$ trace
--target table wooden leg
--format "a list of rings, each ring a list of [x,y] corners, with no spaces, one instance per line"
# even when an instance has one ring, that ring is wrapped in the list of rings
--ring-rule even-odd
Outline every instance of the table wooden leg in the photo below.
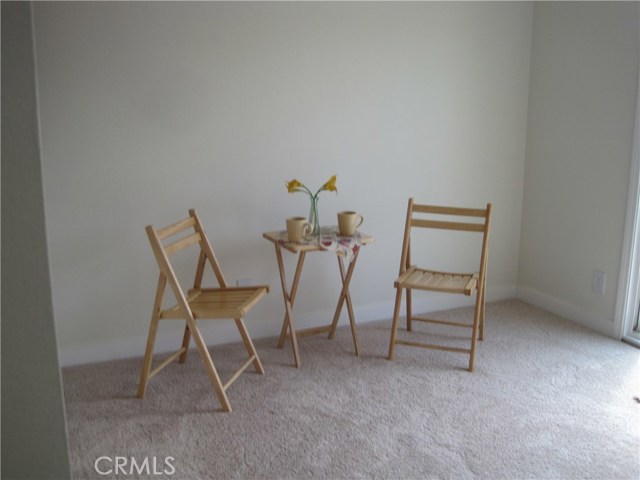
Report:
[[[336,309],[328,338],[331,339],[334,337],[340,315],[343,305],[346,301],[356,355],[360,355],[360,348],[355,321],[355,316],[353,310],[349,289],[349,286],[359,252],[358,250],[351,261],[345,275],[344,262],[341,256],[338,257],[339,268],[343,286]]]
[[[291,309],[293,309],[297,292],[299,282],[306,254],[306,252],[301,252],[299,255],[291,289],[291,293],[289,294],[290,304]],[[278,344],[278,348],[283,348],[285,342],[289,324],[287,317],[288,313],[285,313],[285,317],[284,319]]]
[[[286,334],[288,328],[291,336],[292,346],[294,356],[295,366],[299,368],[301,364],[300,359],[296,334],[294,324],[292,309],[293,302],[297,291],[297,287],[304,260],[304,252],[301,252],[292,287],[292,294],[288,293],[286,275],[280,245],[276,244],[275,248],[280,276],[284,302],[285,306],[285,316],[278,346],[280,349],[283,345]]]

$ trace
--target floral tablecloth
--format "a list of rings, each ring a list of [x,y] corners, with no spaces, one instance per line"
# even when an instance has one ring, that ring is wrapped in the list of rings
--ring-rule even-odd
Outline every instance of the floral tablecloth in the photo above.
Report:
[[[324,250],[336,253],[345,257],[348,262],[352,261],[362,244],[362,238],[360,232],[356,232],[353,236],[339,236],[337,226],[321,227],[321,232],[319,237],[310,237],[297,244],[304,245],[310,245],[317,246]],[[277,241],[282,244],[289,243],[287,232],[284,230],[277,233]]]

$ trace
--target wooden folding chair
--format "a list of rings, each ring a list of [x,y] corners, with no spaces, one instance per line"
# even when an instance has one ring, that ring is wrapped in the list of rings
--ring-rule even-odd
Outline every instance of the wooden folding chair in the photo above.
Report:
[[[145,228],[160,270],[156,294],[138,391],[138,398],[144,398],[148,381],[162,369],[177,359],[183,364],[186,359],[191,336],[193,337],[217,396],[224,411],[231,412],[231,407],[225,391],[252,363],[257,373],[264,374],[262,365],[243,321],[245,314],[268,292],[269,286],[228,287],[210,243],[206,236],[195,210],[190,209],[188,218],[158,230],[150,225]],[[225,384],[222,383],[196,322],[201,319],[234,319],[245,347],[249,354],[249,358],[231,377]],[[181,348],[158,365],[155,369],[151,370],[153,350],[160,319],[186,320],[182,344]],[[184,293],[169,260],[171,255],[192,245],[199,245],[200,251],[193,287]],[[206,261],[208,261],[219,284],[219,288],[201,288]],[[165,290],[167,280],[177,301],[176,305],[166,309],[162,308]],[[163,241],[192,228],[194,232],[164,246]]]
[[[477,337],[483,341],[484,333],[484,311],[488,244],[491,210],[491,203],[483,209],[476,209],[436,206],[415,204],[413,198],[410,198],[408,204],[399,276],[395,281],[396,295],[388,359],[393,360],[395,344],[464,353],[469,355],[468,371],[473,372]],[[411,264],[411,232],[413,228],[428,228],[481,233],[483,237],[481,250],[479,271],[471,273],[452,273],[428,270]],[[411,293],[413,289],[439,292],[461,294],[469,296],[475,293],[476,297],[473,323],[457,322],[430,319],[412,315]],[[471,329],[470,349],[441,345],[437,345],[397,339],[397,330],[403,290],[406,290],[406,309],[407,331],[412,331],[412,320],[430,323],[467,328]],[[416,214],[440,215],[440,219],[416,218]],[[456,217],[467,217],[466,221],[441,220],[443,216]],[[482,223],[469,221],[469,217],[482,218]]]

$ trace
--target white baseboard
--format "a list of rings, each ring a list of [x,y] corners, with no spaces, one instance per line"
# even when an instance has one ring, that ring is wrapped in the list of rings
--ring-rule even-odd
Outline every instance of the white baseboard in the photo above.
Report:
[[[115,360],[143,356],[146,343],[146,336],[136,336],[127,338],[109,341],[95,342],[78,346],[70,347],[59,346],[59,358],[60,366],[64,367]],[[178,350],[180,340],[177,332],[164,332],[157,335],[154,353],[160,353],[169,352],[173,350]]]
[[[613,320],[592,313],[574,305],[534,289],[528,287],[518,286],[516,290],[516,298],[530,304],[548,311],[554,314],[610,337],[616,338]]]
[[[59,361],[63,367],[143,356],[146,343],[146,334],[133,337],[105,341],[71,347],[59,346]],[[466,297],[459,295],[438,295],[424,296],[415,294],[413,301],[413,309],[416,314],[474,305],[474,297]],[[201,324],[200,329],[208,345],[214,345],[241,341],[233,322],[218,323],[214,324]],[[354,307],[357,324],[383,320],[391,320],[393,313],[393,291],[389,301]],[[181,343],[181,331],[158,331],[154,352],[160,354],[176,351]],[[306,328],[321,325],[334,316],[332,309],[296,314],[296,329]],[[516,296],[516,286],[488,286],[486,296],[486,302],[510,299]],[[254,339],[276,337],[280,334],[281,319],[266,319],[265,324],[275,326],[270,331],[255,332],[255,326],[248,325]],[[349,325],[345,307],[342,313],[339,326]]]

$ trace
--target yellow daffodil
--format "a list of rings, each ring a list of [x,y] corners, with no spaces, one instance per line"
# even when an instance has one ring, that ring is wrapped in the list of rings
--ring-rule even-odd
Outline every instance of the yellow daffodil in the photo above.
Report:
[[[295,179],[284,183],[289,193],[302,192],[309,195],[311,202],[311,208],[309,218],[309,222],[312,226],[312,234],[319,235],[320,229],[317,208],[318,196],[321,191],[332,191],[337,193],[336,180],[338,176],[334,175],[313,194],[304,184],[302,184],[299,180]]]
[[[303,184],[296,179],[294,179],[289,182],[286,182],[286,186],[289,193],[293,193],[294,192],[299,191],[300,187],[306,188]]]
[[[334,175],[321,187],[320,191],[324,190],[337,192],[336,181],[337,177],[338,176]]]
[[[337,175],[333,175],[330,179],[321,186],[315,194],[314,194],[302,183],[298,180],[294,179],[285,183],[287,189],[289,193],[302,192],[306,193],[313,198],[317,198],[317,195],[322,191],[330,191],[337,192],[336,182],[337,178]]]

